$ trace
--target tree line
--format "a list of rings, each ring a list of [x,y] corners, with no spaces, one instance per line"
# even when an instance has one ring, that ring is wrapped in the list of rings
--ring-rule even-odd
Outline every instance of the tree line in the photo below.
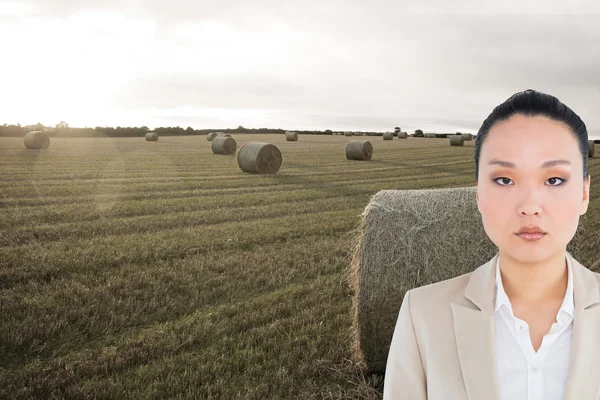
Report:
[[[0,136],[7,137],[22,137],[27,133],[34,130],[41,130],[47,132],[50,137],[144,137],[147,133],[152,131],[157,133],[162,136],[206,135],[212,132],[223,132],[233,134],[247,133],[248,134],[282,134],[288,131],[283,129],[263,128],[245,128],[239,125],[237,128],[217,129],[195,129],[191,127],[184,128],[179,126],[169,127],[158,127],[152,130],[146,126],[138,127],[108,127],[82,128],[70,127],[62,121],[54,127],[46,127],[41,124],[22,126],[20,124],[12,125],[6,124],[0,125]],[[334,133],[332,130],[317,131],[307,130],[293,130],[300,134],[330,135]]]

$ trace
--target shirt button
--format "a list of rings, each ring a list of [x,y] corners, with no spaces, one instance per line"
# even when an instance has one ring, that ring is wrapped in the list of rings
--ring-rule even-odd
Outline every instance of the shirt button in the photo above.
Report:
[[[533,365],[531,368],[532,371],[535,372],[538,370],[538,366],[537,365]]]

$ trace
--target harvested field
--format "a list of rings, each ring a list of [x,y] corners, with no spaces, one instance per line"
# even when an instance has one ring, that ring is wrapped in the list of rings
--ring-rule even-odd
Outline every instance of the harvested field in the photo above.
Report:
[[[452,147],[446,141],[410,137],[405,140],[373,140],[373,159],[366,164],[346,160],[344,150],[349,137],[304,135],[299,142],[287,142],[285,135],[247,135],[236,136],[237,148],[248,142],[269,142],[279,147],[285,161],[275,176],[241,172],[235,157],[215,156],[205,136],[160,137],[159,147],[137,138],[93,139],[52,138],[52,145],[44,151],[26,151],[22,138],[0,138],[0,311],[0,398],[123,398],[123,392],[130,398],[277,399],[382,399],[382,375],[368,375],[351,362],[352,295],[347,279],[355,230],[372,195],[383,189],[417,189],[474,186],[473,141],[464,141],[464,146]],[[599,190],[593,183],[588,216],[600,216]],[[589,171],[593,177],[600,173],[600,159],[589,159]]]

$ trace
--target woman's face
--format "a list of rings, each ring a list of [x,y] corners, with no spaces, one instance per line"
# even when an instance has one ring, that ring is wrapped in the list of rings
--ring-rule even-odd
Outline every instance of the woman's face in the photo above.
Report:
[[[483,221],[484,228],[488,236],[501,252],[523,262],[537,262],[545,260],[560,251],[564,251],[576,232],[580,215],[585,214],[588,206],[590,181],[583,178],[583,162],[576,137],[567,125],[542,117],[529,117],[516,113],[510,119],[494,124],[481,148],[476,198]],[[541,240],[527,241],[514,234],[523,226],[537,226],[547,233]],[[562,159],[569,163],[542,167],[545,162]],[[513,167],[505,163],[513,163]]]

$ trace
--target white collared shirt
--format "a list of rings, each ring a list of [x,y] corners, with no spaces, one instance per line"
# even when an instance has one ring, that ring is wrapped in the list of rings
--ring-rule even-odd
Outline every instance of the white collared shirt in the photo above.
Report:
[[[545,336],[537,353],[533,350],[528,323],[514,316],[511,303],[504,289],[500,272],[499,257],[496,267],[495,330],[495,345],[498,379],[501,395],[501,400],[559,400],[563,398],[565,385],[569,367],[572,336],[574,307],[572,266],[567,256],[568,282],[564,299],[557,315],[557,320]]]

